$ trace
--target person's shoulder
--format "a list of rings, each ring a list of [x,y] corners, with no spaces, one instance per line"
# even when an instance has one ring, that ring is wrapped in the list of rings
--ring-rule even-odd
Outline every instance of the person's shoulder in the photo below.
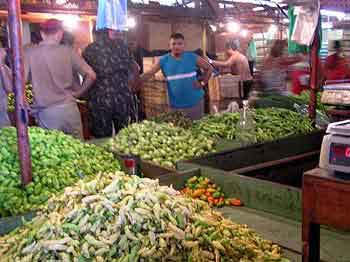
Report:
[[[164,63],[168,61],[169,61],[169,59],[171,55],[172,54],[168,53],[166,54],[165,54],[159,57],[159,59],[160,63]]]
[[[198,57],[199,56],[195,53],[191,51],[185,51],[184,54],[184,56],[188,58],[197,59]]]

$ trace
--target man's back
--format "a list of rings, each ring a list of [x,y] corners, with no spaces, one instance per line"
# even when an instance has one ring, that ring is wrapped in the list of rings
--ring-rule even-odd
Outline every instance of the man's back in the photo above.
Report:
[[[89,65],[93,68],[97,75],[97,80],[106,79],[113,79],[117,74],[119,78],[122,78],[127,81],[128,76],[128,72],[132,63],[132,59],[128,51],[128,46],[121,40],[111,40],[104,37],[93,43],[88,46],[83,53],[83,56]]]
[[[244,55],[237,51],[235,57],[235,64],[237,68],[238,73],[240,76],[242,81],[252,80],[252,77],[250,73],[249,65],[248,60]]]
[[[77,56],[70,47],[57,44],[50,44],[40,43],[39,45],[26,49],[24,57],[25,59],[25,64],[26,74],[31,79],[33,86],[33,90],[35,105],[37,107],[48,107],[62,102],[75,100],[72,95],[73,83],[73,69],[78,69],[77,71],[81,72],[80,68],[84,66]]]

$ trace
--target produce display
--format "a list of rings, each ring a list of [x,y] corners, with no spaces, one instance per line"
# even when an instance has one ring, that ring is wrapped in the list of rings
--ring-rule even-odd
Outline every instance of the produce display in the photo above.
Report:
[[[91,145],[84,144],[78,140],[57,131],[51,131],[38,128],[30,128],[29,133],[31,149],[33,182],[24,188],[22,188],[20,178],[20,170],[18,158],[16,128],[2,128],[0,131],[0,217],[4,216],[20,214],[38,209],[43,204],[47,201],[51,194],[59,193],[67,186],[75,183],[78,179],[92,176],[99,172],[107,172],[114,171],[119,169],[119,163],[114,159],[112,154],[106,152],[101,148]]]
[[[223,138],[231,140],[235,139],[236,126],[240,118],[240,113],[225,113],[218,115],[209,115],[198,121],[195,121],[193,125],[193,129],[196,133],[200,133],[209,137],[216,138]]]
[[[314,129],[311,122],[308,118],[290,110],[281,108],[261,108],[253,110],[255,125],[255,134],[250,134],[255,136],[258,142],[268,141],[290,136],[312,132]],[[200,120],[194,123],[193,131],[209,137],[216,138],[220,138],[232,140],[236,140],[236,127],[240,117],[240,113],[227,113],[220,115],[211,115]]]
[[[270,107],[273,105],[275,107],[283,108],[295,111],[295,107],[294,106],[295,104],[302,105],[308,105],[310,102],[310,91],[304,91],[299,95],[291,95],[287,96],[279,95],[274,95],[264,96],[261,101],[258,101],[257,106],[257,107],[261,108]],[[325,106],[321,103],[321,99],[322,93],[318,91],[317,96],[317,109],[321,112],[325,112]]]
[[[27,102],[30,106],[33,102],[32,86],[29,83],[27,86],[26,84],[26,96]],[[13,112],[15,109],[15,102],[14,93],[10,93],[8,97],[8,110],[9,112]]]
[[[149,121],[145,121],[141,123],[135,123],[120,131],[116,137],[107,144],[110,150],[126,154],[131,154],[139,156],[144,160],[148,160],[165,167],[175,167],[176,161],[197,157],[214,150],[214,142],[210,139],[202,135],[194,135],[191,131],[176,127],[171,124],[163,123],[157,123]]]
[[[260,237],[244,225],[240,225],[222,217],[221,213],[213,212],[205,202],[184,197],[171,188],[159,185],[156,180],[144,179],[134,176],[126,176],[121,173],[100,175],[94,180],[87,183],[80,182],[76,186],[66,189],[63,195],[50,200],[48,208],[31,222],[5,236],[0,239],[0,256],[2,262],[23,261],[99,261],[135,262],[140,261],[189,261],[194,262],[217,261],[223,261],[285,262],[290,260],[282,258],[279,247]]]
[[[161,115],[150,120],[158,123],[170,123],[174,125],[175,126],[181,127],[187,129],[187,128],[191,128],[192,124],[192,123],[191,119],[187,118],[183,113],[179,111],[174,111],[176,112],[166,113]]]
[[[285,137],[292,136],[309,133],[315,130],[309,118],[298,113],[286,109],[268,108],[265,109],[256,109],[255,114],[256,134],[258,142],[274,140]]]
[[[241,206],[244,204],[238,199],[229,199],[225,198],[225,194],[222,191],[220,187],[219,187],[208,178],[202,176],[196,177],[198,176],[194,176],[189,179],[186,182],[185,188],[180,192],[192,198],[199,199],[209,203],[210,206],[214,206],[219,207],[226,205],[237,206]]]

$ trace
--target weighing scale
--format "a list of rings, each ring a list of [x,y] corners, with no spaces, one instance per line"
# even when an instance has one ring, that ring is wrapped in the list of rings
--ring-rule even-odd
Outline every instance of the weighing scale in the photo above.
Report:
[[[350,174],[350,120],[345,120],[347,121],[336,122],[328,125],[327,131],[327,135],[324,136],[321,151],[319,167],[324,169],[337,172],[346,174]]]

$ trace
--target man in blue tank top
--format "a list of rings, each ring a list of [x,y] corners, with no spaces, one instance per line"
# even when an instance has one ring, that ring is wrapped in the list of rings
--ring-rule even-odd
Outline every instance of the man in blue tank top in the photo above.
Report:
[[[168,89],[169,102],[172,110],[185,112],[183,113],[193,120],[200,119],[204,113],[204,93],[203,88],[208,82],[213,70],[210,64],[203,59],[192,52],[188,52],[184,51],[185,47],[184,35],[177,33],[170,36],[170,46],[171,52],[161,57],[159,61],[157,61],[149,71],[144,73],[140,78],[144,81],[149,79],[161,69],[167,81]],[[202,79],[198,80],[197,77],[197,71],[199,67],[203,72]]]

